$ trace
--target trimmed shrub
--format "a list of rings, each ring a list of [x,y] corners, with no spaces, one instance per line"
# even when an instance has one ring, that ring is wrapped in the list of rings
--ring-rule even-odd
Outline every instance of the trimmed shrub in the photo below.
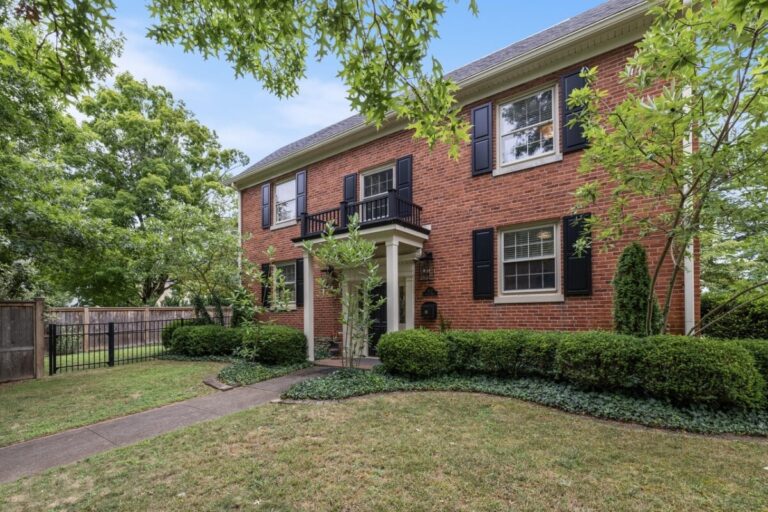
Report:
[[[624,249],[618,261],[613,282],[613,312],[614,328],[617,333],[641,336],[646,335],[646,322],[649,292],[651,285],[651,279],[649,273],[646,252],[641,244],[633,242]],[[652,303],[653,312],[651,330],[652,334],[658,333],[660,329],[661,316],[657,301],[654,294]]]
[[[716,338],[727,339],[768,339],[768,298],[762,298],[745,304],[737,301],[728,305],[709,319],[705,320],[705,324],[722,313],[735,307],[737,308],[713,324],[706,327],[703,334]],[[701,316],[705,315],[724,303],[729,297],[708,293],[701,296]]]
[[[273,365],[300,363],[306,361],[307,348],[306,337],[302,331],[292,327],[274,324],[266,324],[249,331],[249,335],[244,337],[241,355],[250,360]]]
[[[187,326],[179,326],[174,330],[169,348],[170,353],[189,356],[230,355],[242,345],[242,330],[224,327],[220,325],[210,324],[209,325]]]
[[[443,336],[438,333],[424,329],[415,329],[388,333],[382,336],[377,346],[377,351],[383,365],[387,371],[418,377],[427,377],[445,373],[449,367],[449,355],[448,344]]]
[[[732,406],[755,408],[765,404],[765,381],[758,371],[754,356],[738,344],[706,339],[691,339],[686,336],[652,336],[646,340],[645,349],[640,368],[643,388],[651,395],[685,404],[698,403],[716,406]]]
[[[762,339],[745,339],[743,340],[728,340],[727,342],[736,344],[747,350],[753,357],[755,361],[755,366],[768,384],[768,340]]]
[[[563,338],[563,333],[555,332],[519,331],[523,334],[523,343],[521,344],[518,363],[518,372],[524,376],[535,376],[547,378],[554,378],[558,376],[558,370],[556,366],[556,358],[559,346]]]
[[[177,319],[170,322],[161,329],[161,342],[164,347],[170,348],[173,335],[177,328],[183,326],[187,326],[206,325],[210,323],[206,320],[201,318],[187,318],[183,319]]]
[[[638,366],[642,357],[642,350],[646,340],[628,336],[605,332],[594,331],[589,332],[559,333],[562,337],[556,356],[556,371],[561,377],[582,388],[596,390],[624,390],[639,389],[641,383]]]

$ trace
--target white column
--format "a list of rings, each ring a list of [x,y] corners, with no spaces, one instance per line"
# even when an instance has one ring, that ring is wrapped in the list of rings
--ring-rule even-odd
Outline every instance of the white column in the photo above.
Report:
[[[405,278],[405,325],[406,329],[413,329],[415,326],[415,286],[413,273]],[[413,270],[414,263],[410,263],[411,270]]]
[[[305,251],[303,259],[303,276],[304,284],[303,297],[304,301],[303,312],[304,317],[303,320],[304,331],[307,341],[307,357],[309,361],[314,361],[314,281],[312,259],[311,255]]]
[[[386,281],[387,295],[386,299],[387,315],[387,332],[393,332],[399,330],[399,279],[398,256],[399,242],[396,240],[386,242]]]
[[[690,244],[686,253],[684,260],[684,316],[685,334],[690,334],[695,325],[695,290],[693,244]]]

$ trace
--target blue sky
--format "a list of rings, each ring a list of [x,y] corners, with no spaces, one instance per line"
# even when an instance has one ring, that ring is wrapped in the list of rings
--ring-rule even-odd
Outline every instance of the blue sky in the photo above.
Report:
[[[301,84],[300,95],[282,101],[272,96],[253,78],[237,79],[226,61],[206,60],[195,54],[185,54],[181,48],[158,45],[145,38],[147,28],[152,22],[143,3],[129,0],[118,0],[114,24],[126,37],[123,55],[118,60],[118,71],[129,71],[135,76],[166,87],[192,111],[199,120],[217,132],[223,144],[244,151],[253,162],[282,146],[350,115],[343,85],[336,77],[338,67],[334,61],[310,62],[307,78]],[[448,0],[448,11],[439,23],[440,39],[433,42],[431,51],[449,71],[599,4],[603,0],[539,0],[535,2],[522,2],[514,0],[479,0],[480,13],[476,18],[469,13],[467,0],[455,2]]]

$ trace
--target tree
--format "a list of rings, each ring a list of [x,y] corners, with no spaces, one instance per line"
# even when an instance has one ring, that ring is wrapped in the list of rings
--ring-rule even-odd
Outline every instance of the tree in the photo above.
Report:
[[[344,238],[335,238],[333,225],[329,223],[322,235],[322,242],[305,241],[304,249],[322,264],[333,269],[333,275],[325,275],[319,279],[320,286],[330,294],[341,299],[340,321],[344,329],[342,357],[344,366],[349,367],[355,366],[370,338],[369,333],[373,323],[372,314],[385,303],[386,299],[376,297],[373,292],[383,282],[378,272],[378,266],[374,261],[375,243],[362,237],[359,233],[359,220],[356,213],[350,219],[348,225],[348,236]]]
[[[652,294],[664,265],[671,263],[673,271],[664,293],[662,310],[663,328],[667,326],[672,294],[695,238],[712,231],[712,224],[706,221],[705,211],[722,195],[739,191],[746,183],[768,184],[768,168],[765,157],[768,152],[768,101],[765,92],[768,81],[768,10],[756,2],[719,2],[668,0],[650,9],[654,20],[620,78],[629,91],[625,99],[616,104],[608,92],[599,88],[599,74],[596,68],[583,71],[588,86],[573,91],[568,104],[583,109],[573,123],[580,123],[590,144],[581,161],[581,171],[589,173],[600,169],[603,175],[577,190],[578,206],[585,209],[607,195],[607,212],[592,217],[593,238],[610,245],[629,233],[642,235],[661,234],[665,243],[653,270],[646,317],[646,330],[653,324]]]
[[[82,213],[87,187],[71,173],[73,163],[71,149],[83,143],[82,134],[74,120],[64,112],[66,103],[61,93],[50,88],[37,68],[16,61],[11,65],[4,61],[0,65],[0,279],[8,285],[3,288],[2,298],[26,298],[31,295],[50,294],[55,290],[47,270],[58,264],[58,252],[69,250],[82,254],[88,251],[102,227]],[[32,28],[18,23],[1,26],[0,30],[8,38],[0,38],[0,49],[5,48],[12,42],[14,51],[27,54],[36,50],[41,56],[51,52],[50,48],[41,42]]]
[[[82,295],[87,302],[98,298],[100,305],[111,296],[125,303],[150,304],[178,281],[174,273],[182,255],[198,251],[213,257],[212,248],[182,217],[188,215],[209,227],[221,227],[219,216],[232,218],[232,191],[221,182],[231,168],[247,163],[247,158],[239,151],[221,148],[216,134],[198,122],[191,113],[164,88],[133,79],[127,72],[116,77],[114,87],[101,86],[93,96],[85,97],[78,106],[87,117],[82,126],[93,138],[84,151],[77,174],[89,183],[88,212],[92,217],[108,221],[112,229],[103,250],[88,262],[77,262],[77,269],[66,269],[77,277]],[[199,245],[181,250],[173,238],[180,233]],[[179,270],[190,278],[190,267],[183,266]],[[226,256],[232,260],[236,252]],[[212,264],[218,269],[219,260]]]
[[[297,94],[299,80],[305,76],[310,49],[314,50],[317,61],[331,55],[340,63],[339,77],[345,82],[352,108],[364,114],[369,122],[379,126],[392,114],[407,120],[416,137],[424,138],[431,147],[440,142],[450,143],[450,155],[457,159],[461,143],[468,140],[469,124],[459,118],[455,99],[456,85],[444,76],[440,64],[433,58],[429,74],[423,68],[423,62],[427,60],[429,43],[438,36],[436,24],[445,11],[445,0],[394,1],[378,0],[306,0],[289,4],[274,0],[242,4],[225,0],[152,0],[149,10],[159,23],[149,29],[149,36],[160,43],[179,44],[187,51],[197,51],[205,57],[225,57],[231,64],[237,77],[251,74],[279,98]],[[469,0],[469,9],[477,13],[476,0]]]
[[[73,98],[89,88],[95,80],[103,79],[110,75],[114,67],[113,59],[122,50],[122,38],[116,35],[113,27],[111,13],[116,7],[111,0],[82,1],[52,0],[0,0],[0,68],[35,71],[44,89],[59,96]]]
[[[613,282],[613,310],[614,328],[617,333],[643,336],[655,334],[660,330],[660,313],[655,295],[651,290],[651,279],[649,273],[646,252],[641,244],[633,242],[624,249],[618,261]],[[647,329],[646,318],[649,296],[652,297],[653,322],[650,330]]]

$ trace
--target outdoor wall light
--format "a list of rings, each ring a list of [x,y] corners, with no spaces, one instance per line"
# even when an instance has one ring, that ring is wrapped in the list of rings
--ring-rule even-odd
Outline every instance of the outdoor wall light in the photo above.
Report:
[[[429,282],[433,280],[434,276],[434,265],[433,256],[432,252],[427,252],[418,259],[418,270],[419,280],[422,282]]]

